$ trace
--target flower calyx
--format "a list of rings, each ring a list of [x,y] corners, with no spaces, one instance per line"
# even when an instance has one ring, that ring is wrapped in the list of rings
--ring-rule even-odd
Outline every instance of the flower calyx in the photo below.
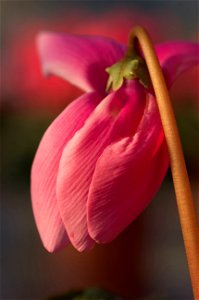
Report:
[[[106,69],[106,71],[109,75],[109,77],[107,83],[106,90],[107,92],[111,90],[115,91],[119,89],[123,84],[125,80],[129,80],[138,79],[138,80],[145,88],[149,88],[150,86],[150,79],[145,61],[141,56],[134,52],[134,51],[130,54],[128,50],[125,56],[125,57]]]

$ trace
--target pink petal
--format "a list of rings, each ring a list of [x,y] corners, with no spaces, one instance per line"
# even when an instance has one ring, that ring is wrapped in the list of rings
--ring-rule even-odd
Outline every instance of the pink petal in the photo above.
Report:
[[[158,45],[157,45],[156,49],[159,59],[161,65],[168,85],[170,87],[177,77],[183,73],[185,71],[193,67],[198,64],[199,64],[199,44],[188,42],[169,42],[171,43],[166,43]]]
[[[31,177],[31,184],[32,204],[37,226],[42,240],[47,250],[52,252],[66,245],[69,241],[58,209],[56,195],[55,191],[58,168],[61,155],[64,147],[79,128],[81,128],[87,118],[96,106],[100,100],[98,95],[95,93],[89,93],[91,94],[86,94],[75,101],[66,108],[55,120],[46,131],[41,141],[33,163]]]
[[[150,95],[148,102],[143,118],[134,136],[125,138],[113,144],[106,148],[98,160],[96,166],[89,192],[89,196],[87,205],[88,209],[88,228],[90,236],[98,242],[103,243],[111,241],[139,215],[150,202],[158,189],[165,175],[168,165],[168,155],[160,122],[159,116],[154,98]]]
[[[61,215],[71,241],[74,246],[80,251],[92,249],[94,241],[90,238],[87,227],[87,201],[89,189],[97,160],[100,156],[105,148],[113,141],[135,131],[142,115],[145,104],[145,95],[142,88],[135,82],[130,84],[133,86],[108,95],[98,106],[88,119],[85,124],[74,136],[68,143],[65,148],[61,157],[57,181],[57,197]]]
[[[104,94],[108,76],[105,70],[107,67],[114,63],[122,57],[124,52],[123,47],[119,44],[111,39],[100,37],[79,36],[66,34],[42,33],[38,36],[38,47],[42,62],[44,73],[57,75],[86,91],[91,91],[95,90]]]

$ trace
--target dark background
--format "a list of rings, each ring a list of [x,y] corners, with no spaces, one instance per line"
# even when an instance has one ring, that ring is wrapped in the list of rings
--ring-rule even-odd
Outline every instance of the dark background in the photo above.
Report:
[[[29,177],[31,165],[39,141],[48,125],[67,104],[78,96],[81,92],[58,78],[45,79],[41,73],[35,45],[36,34],[40,31],[45,30],[107,35],[126,43],[130,28],[135,25],[141,25],[147,28],[155,42],[178,39],[197,41],[198,35],[198,1],[16,1],[1,1],[1,130],[2,152],[1,159],[2,173],[1,220],[1,299],[46,299],[51,295],[60,294],[72,289],[94,286],[105,288],[127,299],[149,299],[192,300],[192,295],[185,254],[171,177],[169,172],[160,190],[150,205],[135,222],[128,227],[116,240],[107,245],[97,245],[92,252],[80,254],[71,246],[56,254],[49,254],[43,247],[36,229],[31,208],[31,202],[29,188]],[[177,81],[171,91],[183,144],[191,182],[196,200],[198,196],[198,124],[198,67]]]

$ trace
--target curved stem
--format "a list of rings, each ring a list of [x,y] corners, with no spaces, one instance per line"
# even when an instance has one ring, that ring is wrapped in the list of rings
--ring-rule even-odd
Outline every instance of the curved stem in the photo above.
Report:
[[[140,27],[136,27],[131,33],[130,38],[130,43],[129,47],[133,49],[135,43],[138,40],[144,55],[154,90],[164,131],[170,158],[170,163],[174,185],[179,215],[186,252],[190,274],[193,290],[195,300],[199,299],[199,234],[196,212],[193,201],[189,179],[187,173],[186,167],[179,135],[173,110],[168,91],[160,65],[152,43],[150,37],[144,29]]]

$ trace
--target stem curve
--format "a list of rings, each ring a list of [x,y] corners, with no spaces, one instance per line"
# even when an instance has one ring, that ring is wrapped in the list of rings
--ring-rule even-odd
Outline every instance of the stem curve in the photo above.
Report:
[[[144,55],[157,101],[157,103],[167,144],[170,160],[170,164],[173,180],[177,203],[183,238],[184,240],[185,247],[194,296],[195,300],[199,300],[199,231],[197,218],[188,175],[187,172],[184,158],[180,139],[176,122],[169,94],[161,68],[151,40],[147,32],[141,27],[135,27],[130,34],[128,51],[134,50],[135,42],[139,42]]]

